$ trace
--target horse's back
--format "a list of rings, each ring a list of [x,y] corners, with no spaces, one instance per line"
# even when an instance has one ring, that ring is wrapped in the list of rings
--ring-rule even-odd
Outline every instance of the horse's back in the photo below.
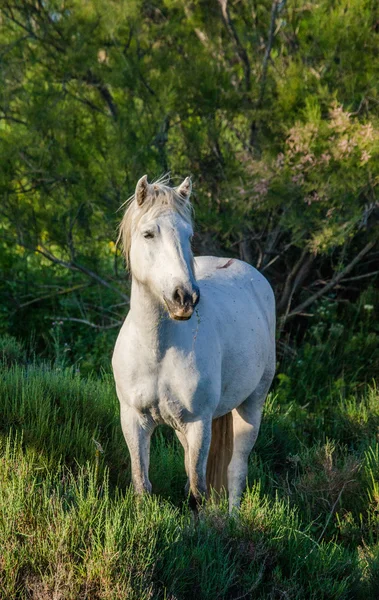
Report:
[[[202,256],[195,259],[197,281],[206,294],[217,297],[225,297],[225,303],[229,305],[232,311],[238,311],[240,306],[231,306],[237,299],[241,300],[241,307],[246,301],[248,313],[252,309],[263,313],[272,334],[275,329],[275,301],[273,291],[267,279],[256,269],[247,263],[237,259],[223,258],[211,256]],[[223,314],[226,306],[221,306]]]

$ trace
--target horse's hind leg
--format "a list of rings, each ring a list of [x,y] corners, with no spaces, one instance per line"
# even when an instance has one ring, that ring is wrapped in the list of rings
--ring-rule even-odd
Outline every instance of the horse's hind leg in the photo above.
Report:
[[[154,424],[150,417],[140,414],[133,408],[121,403],[121,424],[123,432],[129,451],[131,459],[132,477],[133,484],[135,491],[139,494],[146,492],[150,493],[152,488],[149,478],[150,443],[151,435],[154,429]]]
[[[229,508],[230,512],[235,508],[239,507],[242,494],[245,488],[248,468],[248,457],[254,445],[258,435],[263,407],[272,379],[272,373],[268,376],[264,376],[254,392],[238,407],[232,411],[233,425],[233,452],[231,460],[228,467],[228,478]]]

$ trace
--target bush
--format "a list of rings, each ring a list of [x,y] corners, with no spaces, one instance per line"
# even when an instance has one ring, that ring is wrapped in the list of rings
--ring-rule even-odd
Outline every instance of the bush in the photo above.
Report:
[[[25,362],[26,358],[26,352],[23,343],[11,335],[7,334],[0,336],[0,360],[4,366],[10,366],[14,364],[21,364]]]

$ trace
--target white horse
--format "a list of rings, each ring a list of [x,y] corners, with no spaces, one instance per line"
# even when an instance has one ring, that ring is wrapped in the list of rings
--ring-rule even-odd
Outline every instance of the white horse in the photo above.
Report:
[[[161,181],[150,185],[146,175],[140,179],[120,225],[120,234],[132,277],[130,310],[117,339],[112,362],[121,411],[121,425],[130,452],[133,484],[137,493],[150,492],[149,469],[150,437],[157,424],[165,423],[173,427],[184,449],[190,496],[195,505],[206,497],[209,487],[228,490],[230,510],[238,506],[246,482],[248,457],[255,443],[259,429],[263,405],[274,375],[275,363],[275,304],[272,290],[266,279],[253,267],[236,259],[209,257],[193,258],[191,248],[192,229],[190,195],[192,185],[188,176],[178,188],[171,188]]]

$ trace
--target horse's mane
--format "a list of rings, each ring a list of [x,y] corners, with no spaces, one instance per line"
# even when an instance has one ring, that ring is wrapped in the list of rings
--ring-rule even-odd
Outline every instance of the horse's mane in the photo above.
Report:
[[[127,267],[129,268],[129,258],[132,236],[140,221],[148,212],[152,219],[157,217],[168,210],[172,210],[176,212],[189,223],[192,224],[192,206],[187,197],[181,195],[176,188],[170,187],[168,185],[170,179],[169,175],[165,175],[149,185],[149,192],[141,207],[137,204],[134,193],[120,208],[126,207],[124,215],[119,226],[119,231],[117,240],[117,244],[121,241]]]

